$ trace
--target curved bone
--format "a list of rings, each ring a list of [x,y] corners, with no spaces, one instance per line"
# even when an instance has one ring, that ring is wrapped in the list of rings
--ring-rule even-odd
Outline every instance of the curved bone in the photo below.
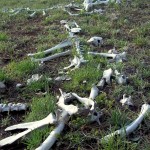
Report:
[[[94,110],[95,106],[95,103],[92,99],[88,98],[83,98],[79,96],[75,93],[72,93],[72,94],[76,99],[77,97],[77,101],[78,99],[80,103],[81,102],[85,107],[86,108],[90,108],[91,111]]]
[[[27,106],[28,108],[27,104],[19,103],[16,104],[10,103],[6,104],[0,104],[0,112],[4,112],[13,111],[18,111],[27,110]]]
[[[131,96],[127,97],[126,98],[126,94],[124,94],[123,97],[124,98],[120,100],[120,104],[121,102],[123,107],[124,105],[133,106],[133,104],[131,100]]]
[[[0,141],[0,147],[4,146],[8,144],[10,144],[14,142],[20,138],[24,136],[30,132],[45,125],[50,124],[54,124],[56,121],[56,119],[52,113],[50,113],[47,117],[41,120],[33,122],[25,123],[11,126],[5,129],[5,131],[8,131],[18,129],[28,129],[24,131],[15,135],[8,137]]]
[[[139,115],[132,123],[125,127],[120,129],[121,130],[118,130],[102,138],[101,141],[101,142],[105,141],[103,142],[107,142],[116,135],[118,135],[125,136],[130,134],[131,133],[140,125],[144,118],[146,114],[148,114],[150,111],[150,105],[146,104],[143,104],[141,108],[141,111]]]
[[[65,121],[68,117],[69,119],[68,113],[65,111],[63,111],[61,119],[59,124],[50,134],[47,138],[41,145],[40,147],[36,148],[36,150],[49,150],[53,145],[57,139],[58,135],[62,132],[65,126]]]
[[[31,60],[35,62],[39,62],[40,61],[42,63],[46,61],[49,61],[56,58],[64,56],[71,54],[71,50],[67,50],[67,51],[55,54],[54,55],[43,58],[38,59],[32,58]]]
[[[72,44],[71,40],[67,39],[69,40],[66,40],[55,46],[49,49],[42,52],[32,53],[34,54],[29,53],[28,56],[33,56],[41,54],[48,54],[58,49],[70,46],[72,46]]]
[[[70,65],[66,67],[64,67],[64,70],[66,70],[72,67],[74,67],[76,68],[72,69],[73,70],[77,68],[79,68],[82,63],[86,63],[88,61],[83,59],[76,57],[78,56],[74,56],[74,59],[72,60]]]

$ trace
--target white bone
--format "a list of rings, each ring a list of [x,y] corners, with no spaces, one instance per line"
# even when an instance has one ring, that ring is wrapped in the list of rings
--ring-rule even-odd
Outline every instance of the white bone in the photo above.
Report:
[[[67,50],[67,51],[59,53],[57,53],[53,55],[43,58],[36,59],[34,58],[30,59],[34,62],[41,62],[41,63],[52,60],[53,59],[57,58],[71,54],[71,50]]]
[[[93,36],[95,37],[91,37],[87,42],[92,44],[97,47],[102,45],[103,43],[103,38],[101,37]]]
[[[141,111],[138,117],[130,124],[129,125],[122,128],[121,129],[114,132],[102,138],[101,141],[101,142],[105,141],[103,142],[107,142],[116,135],[119,135],[124,136],[128,135],[134,131],[141,123],[146,115],[150,112],[150,105],[146,104],[143,104],[141,108]]]
[[[123,97],[124,98],[120,100],[120,102],[122,105],[122,106],[126,105],[131,106],[133,106],[133,104],[131,100],[131,96],[127,97],[126,96],[124,93]]]
[[[76,93],[72,93],[72,94],[75,98],[77,98],[78,101],[81,102],[85,106],[85,108],[90,108],[91,111],[94,110],[95,107],[95,102],[91,99],[90,98],[83,98],[77,95]],[[91,108],[90,107],[91,107]]]
[[[72,78],[66,75],[62,75],[64,76],[59,76],[55,78],[55,81],[66,81],[64,80],[69,81],[72,80],[70,79]]]
[[[36,15],[36,14],[36,11],[34,12],[33,13],[28,16],[32,18]]]
[[[128,77],[124,76],[126,75],[120,74],[116,69],[115,72],[114,72],[116,76],[116,80],[118,84],[126,84],[127,82]]]
[[[60,90],[59,88],[61,95],[59,98],[59,102],[58,100],[57,104],[61,109],[66,111],[69,115],[73,115],[73,114],[77,113],[79,108],[77,106],[70,104],[71,105],[67,105],[65,104],[73,98],[72,95],[73,94],[62,92],[61,88]]]
[[[39,80],[43,77],[43,75],[35,74],[34,75],[33,74],[31,78],[27,80],[27,85],[28,85]]]
[[[111,83],[111,79],[113,72],[114,71],[110,68],[106,70],[103,72],[103,77],[102,78],[106,79],[106,83],[109,84]]]
[[[90,95],[89,98],[90,99],[94,100],[96,97],[97,95],[98,97],[99,91],[99,90],[94,84],[91,89]]]
[[[11,126],[5,129],[5,131],[9,131],[17,129],[28,129],[24,131],[15,135],[8,137],[0,141],[0,147],[10,144],[11,144],[20,138],[24,136],[30,132],[45,125],[49,124],[53,124],[56,122],[56,118],[55,117],[51,112],[47,117],[41,120],[33,122],[25,123],[20,124]]]
[[[40,144],[42,145],[35,149],[38,150],[49,150],[53,145],[57,139],[58,135],[60,135],[60,134],[63,130],[65,126],[65,120],[69,117],[67,112],[65,111],[64,110],[61,116],[61,119],[59,124],[50,134],[46,139],[42,144]]]
[[[112,58],[112,61],[110,62],[115,62],[113,61],[117,62],[121,62],[125,60],[126,60],[126,52],[121,53],[117,54],[101,53],[91,52],[87,52],[89,53],[87,54],[96,55],[102,56],[108,58]]]
[[[34,54],[29,53],[28,56],[33,56],[41,54],[48,54],[58,49],[60,49],[66,47],[73,45],[72,44],[71,40],[66,40],[57,45],[53,47],[42,52],[32,53]]]
[[[100,120],[98,119],[102,116],[102,112],[98,111],[100,112],[94,111],[93,112],[91,115],[91,119],[90,120],[91,122],[95,122],[96,121],[100,126]]]
[[[117,50],[115,48],[114,46],[114,48],[109,50],[108,53],[109,54],[118,54]]]
[[[66,70],[72,67],[73,67],[75,68],[71,70],[73,70],[77,68],[79,68],[82,63],[86,63],[88,61],[86,60],[81,59],[76,56],[75,55],[73,60],[72,60],[70,65],[66,67],[64,67],[64,70]]]

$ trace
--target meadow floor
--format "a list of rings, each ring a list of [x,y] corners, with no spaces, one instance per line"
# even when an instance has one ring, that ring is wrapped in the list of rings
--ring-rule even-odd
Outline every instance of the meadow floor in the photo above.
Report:
[[[100,119],[101,124],[95,123],[87,123],[86,116],[72,116],[66,125],[65,129],[51,149],[58,150],[66,149],[71,150],[150,150],[150,116],[147,116],[139,127],[131,134],[125,138],[118,137],[110,141],[106,144],[101,144],[99,140],[104,136],[111,132],[121,128],[133,121],[138,115],[141,109],[142,104],[146,103],[150,103],[150,2],[147,0],[135,0],[127,8],[125,2],[120,6],[114,4],[110,4],[106,6],[102,5],[97,7],[105,10],[102,15],[98,14],[85,15],[83,11],[79,16],[70,16],[65,11],[56,9],[48,11],[44,17],[41,12],[31,18],[28,14],[23,12],[16,15],[11,15],[3,9],[24,8],[28,7],[33,9],[46,8],[61,4],[65,5],[70,2],[66,0],[13,0],[0,0],[0,81],[4,81],[7,88],[5,92],[0,94],[0,103],[18,102],[29,104],[29,109],[25,112],[18,112],[0,113],[0,140],[13,134],[10,132],[5,132],[4,129],[10,125],[42,119],[51,112],[55,110],[57,100],[56,96],[60,95],[59,88],[66,92],[76,92],[79,96],[88,97],[93,83],[96,84],[101,78],[104,70],[115,67],[129,77],[129,83],[125,85],[119,85],[113,80],[111,85],[106,86],[96,99],[99,108],[103,111],[103,115]],[[46,50],[67,39],[68,34],[60,22],[62,20],[76,21],[82,30],[78,36],[82,43],[84,51],[84,56],[89,62],[68,74],[72,79],[71,81],[55,82],[57,81],[48,82],[45,78],[37,82],[27,86],[26,82],[32,75],[37,73],[46,77],[53,78],[58,76],[58,72],[64,67],[70,64],[69,59],[74,57],[75,52],[75,46],[69,47],[73,50],[71,56],[61,57],[45,63],[39,67],[37,63],[33,63],[26,54]],[[53,127],[47,126],[44,128],[35,130],[25,137],[13,144],[0,149],[5,150],[22,150],[27,149],[32,150],[39,146],[49,134]],[[87,51],[106,52],[114,47],[120,52],[127,51],[127,61],[115,65],[108,62],[106,58],[88,56]],[[94,47],[85,42],[93,36],[101,36],[105,43],[100,47]],[[128,96],[132,95],[132,100],[135,106],[132,109],[127,106],[122,107],[119,101],[122,97],[124,93]],[[21,88],[16,88],[16,83],[23,83],[25,86]],[[47,92],[47,95],[36,94],[40,92]],[[81,5],[81,1],[77,0],[74,2]],[[99,64],[100,69],[96,69]],[[87,81],[86,84],[82,81]]]

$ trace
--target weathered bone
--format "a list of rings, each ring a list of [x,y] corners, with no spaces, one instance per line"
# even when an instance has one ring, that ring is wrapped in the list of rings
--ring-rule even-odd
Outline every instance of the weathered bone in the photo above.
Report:
[[[24,131],[15,135],[8,137],[0,141],[0,147],[10,144],[11,144],[20,138],[24,136],[30,132],[45,125],[49,124],[53,124],[56,122],[56,118],[55,117],[51,112],[47,117],[41,120],[33,122],[25,123],[20,124],[11,126],[5,129],[5,131],[9,131],[19,129],[28,129]]]
[[[60,134],[63,130],[65,126],[65,122],[68,117],[69,119],[69,116],[67,112],[65,111],[64,110],[61,116],[61,118],[59,124],[50,134],[46,139],[41,145],[40,147],[36,148],[36,150],[49,150],[53,145],[57,139],[58,135],[60,135]]]
[[[87,42],[93,44],[91,45],[97,46],[97,47],[102,45],[103,43],[103,38],[101,37],[93,36],[95,37],[91,37]]]
[[[114,72],[116,76],[116,80],[118,84],[126,84],[127,82],[128,77],[127,77],[123,74],[119,73],[116,69],[115,72]]]
[[[41,62],[41,63],[52,60],[53,59],[58,58],[63,56],[70,55],[71,54],[71,50],[67,50],[67,51],[59,53],[54,54],[54,55],[42,58],[36,59],[34,58],[30,59],[34,62]]]
[[[81,59],[76,56],[75,55],[73,60],[71,60],[71,64],[69,66],[65,67],[64,66],[64,70],[68,70],[69,68],[73,67],[75,68],[71,70],[73,70],[77,68],[79,68],[82,63],[86,63],[87,61],[88,60]]]
[[[70,104],[71,105],[66,105],[67,102],[74,98],[72,95],[73,94],[62,92],[61,88],[60,90],[59,88],[61,95],[59,98],[59,101],[57,103],[58,107],[59,107],[63,110],[64,110],[70,115],[72,115],[78,112],[79,108],[77,106]]]
[[[106,79],[106,83],[109,84],[111,83],[111,79],[113,72],[114,71],[110,68],[108,69],[103,72],[103,76],[102,79]]]
[[[89,98],[90,99],[94,100],[98,95],[99,93],[99,88],[98,90],[97,86],[93,85],[91,89],[90,95]]]
[[[0,112],[5,112],[14,111],[18,111],[27,110],[27,106],[28,108],[27,104],[19,103],[16,104],[10,103],[6,104],[0,104]]]
[[[34,75],[33,74],[31,78],[27,80],[27,85],[28,85],[39,80],[43,77],[43,75],[35,74]]]
[[[121,62],[126,60],[126,52],[121,53],[119,54],[115,54],[103,53],[89,52],[87,52],[89,53],[87,54],[96,55],[102,56],[107,58],[111,58],[113,59],[109,61],[111,62]]]
[[[101,139],[101,142],[107,142],[112,138],[117,135],[125,136],[130,134],[131,133],[140,125],[144,118],[150,111],[150,105],[148,104],[143,104],[141,108],[141,111],[138,117],[130,124],[129,125],[122,128],[121,129],[114,132],[106,136]]]
[[[67,39],[69,40],[66,40],[55,46],[49,49],[42,52],[32,53],[34,54],[29,53],[28,56],[33,56],[41,54],[48,54],[58,49],[64,48],[65,47],[72,46],[72,44],[71,40]]]
[[[131,96],[127,97],[126,98],[126,94],[124,94],[123,97],[124,98],[120,100],[120,104],[121,102],[123,107],[124,105],[133,106],[133,104],[131,100]]]
[[[89,107],[91,111],[93,111],[95,107],[95,103],[92,99],[88,98],[83,98],[79,96],[75,93],[72,93],[72,95],[76,98],[77,98],[78,101],[82,103],[85,107],[86,108],[88,109]]]

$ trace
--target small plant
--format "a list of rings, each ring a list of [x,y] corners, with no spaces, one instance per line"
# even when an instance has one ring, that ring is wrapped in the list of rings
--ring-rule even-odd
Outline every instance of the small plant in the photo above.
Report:
[[[6,41],[8,38],[7,34],[3,32],[0,32],[0,41]]]

